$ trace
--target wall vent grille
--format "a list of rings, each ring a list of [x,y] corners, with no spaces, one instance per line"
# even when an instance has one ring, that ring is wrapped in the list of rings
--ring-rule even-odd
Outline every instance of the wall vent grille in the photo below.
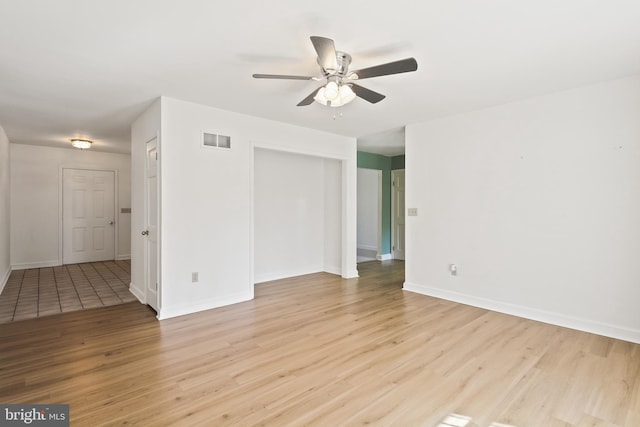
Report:
[[[230,136],[216,134],[207,132],[203,132],[202,143],[203,147],[211,148],[215,148],[230,149],[231,147],[231,140]]]

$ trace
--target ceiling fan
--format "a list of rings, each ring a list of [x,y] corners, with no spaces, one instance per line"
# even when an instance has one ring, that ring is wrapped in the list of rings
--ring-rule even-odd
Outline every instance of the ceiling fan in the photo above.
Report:
[[[320,66],[322,77],[269,74],[253,74],[253,78],[264,79],[280,79],[326,81],[324,85],[316,89],[309,95],[296,105],[303,106],[309,105],[314,101],[326,106],[337,107],[344,105],[359,97],[371,103],[381,102],[386,96],[354,83],[356,81],[380,76],[417,71],[417,61],[413,58],[409,58],[349,72],[349,66],[352,59],[350,55],[344,52],[336,51],[334,41],[328,38],[316,36],[310,36],[311,41],[318,56],[317,61]]]

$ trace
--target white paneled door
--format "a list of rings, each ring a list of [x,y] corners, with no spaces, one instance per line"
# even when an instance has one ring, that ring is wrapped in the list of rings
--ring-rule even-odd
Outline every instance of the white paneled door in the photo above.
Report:
[[[391,170],[392,178],[392,250],[393,258],[403,260],[405,259],[405,170]]]
[[[159,270],[158,231],[158,162],[157,137],[146,143],[146,156],[145,215],[146,229],[141,233],[146,236],[145,255],[146,270],[145,274],[146,302],[158,312],[159,308],[158,274]]]
[[[115,260],[115,171],[82,170],[78,169],[63,169],[63,209],[62,213],[63,223],[62,243],[64,264]]]

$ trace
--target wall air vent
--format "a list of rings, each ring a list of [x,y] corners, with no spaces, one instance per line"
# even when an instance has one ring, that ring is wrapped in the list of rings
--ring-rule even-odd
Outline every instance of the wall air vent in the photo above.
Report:
[[[208,148],[216,148],[231,149],[230,136],[221,135],[207,132],[203,132],[202,141],[202,146]]]

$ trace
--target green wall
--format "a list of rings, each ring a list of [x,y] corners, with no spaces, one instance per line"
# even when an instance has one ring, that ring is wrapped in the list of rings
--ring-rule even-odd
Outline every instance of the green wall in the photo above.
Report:
[[[357,151],[357,167],[367,169],[382,170],[382,202],[381,223],[382,227],[381,240],[381,253],[382,255],[391,253],[391,170],[404,169],[405,159],[404,155],[392,157]]]
[[[391,169],[394,170],[405,169],[405,155],[401,155],[397,156],[391,157]]]

